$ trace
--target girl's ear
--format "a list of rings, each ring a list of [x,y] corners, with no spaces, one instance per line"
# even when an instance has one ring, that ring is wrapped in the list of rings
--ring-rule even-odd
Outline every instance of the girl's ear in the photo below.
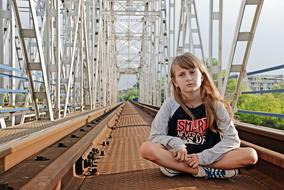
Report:
[[[178,86],[174,78],[172,78],[172,82],[175,87],[179,87]]]
[[[202,76],[201,74],[201,80],[203,83],[204,78],[203,74]]]

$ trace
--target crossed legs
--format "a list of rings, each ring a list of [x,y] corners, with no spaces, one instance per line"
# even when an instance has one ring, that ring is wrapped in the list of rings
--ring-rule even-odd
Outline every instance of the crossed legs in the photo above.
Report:
[[[180,162],[175,160],[171,152],[165,149],[162,145],[153,143],[148,141],[142,144],[139,151],[142,157],[155,163],[159,165],[179,171],[196,175],[199,169],[193,168],[189,166],[184,162]],[[210,165],[206,166],[208,167],[220,169],[234,169],[243,167],[254,164],[256,163],[258,158],[255,150],[251,148],[246,147],[244,148],[238,148],[224,154],[224,156],[219,160]]]

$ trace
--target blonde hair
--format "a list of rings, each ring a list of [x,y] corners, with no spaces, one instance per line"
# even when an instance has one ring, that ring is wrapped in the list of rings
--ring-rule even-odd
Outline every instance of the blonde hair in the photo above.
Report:
[[[170,71],[172,86],[173,84],[173,94],[175,99],[181,106],[187,114],[191,116],[194,121],[194,117],[183,101],[183,99],[182,94],[180,89],[174,85],[173,81],[175,80],[175,67],[178,66],[184,69],[193,69],[198,68],[201,73],[203,77],[203,80],[200,89],[202,101],[204,105],[206,112],[207,119],[207,123],[212,130],[215,131],[219,131],[216,124],[217,118],[216,113],[214,109],[216,103],[220,102],[224,104],[231,118],[233,117],[233,115],[232,110],[230,106],[224,99],[220,94],[214,83],[209,75],[207,70],[205,67],[197,57],[192,54],[188,53],[184,53],[186,54],[176,56],[172,63]]]

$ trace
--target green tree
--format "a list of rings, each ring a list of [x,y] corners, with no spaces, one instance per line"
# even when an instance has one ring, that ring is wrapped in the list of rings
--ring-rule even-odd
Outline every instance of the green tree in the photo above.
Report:
[[[240,96],[239,100],[237,105],[238,109],[263,112],[272,113],[279,113],[279,114],[283,112],[281,100],[271,93],[267,93],[267,94],[258,95],[250,94],[245,94]],[[238,113],[237,115],[240,120],[244,122],[252,123],[253,124],[266,126],[280,129],[284,129],[284,119],[281,119],[276,117],[262,116],[250,114],[244,114]]]
[[[119,97],[120,101],[125,101],[132,100],[136,98],[138,98],[139,95],[138,86],[136,83],[133,87],[125,90],[120,90],[119,93]]]
[[[264,94],[244,94],[240,95],[237,105],[237,108],[242,110],[257,111],[261,112],[274,113],[283,114],[284,112],[284,93],[268,93]],[[240,120],[241,121],[258,125],[266,126],[280,129],[284,129],[284,119],[282,119],[275,117],[262,116],[258,115],[250,114],[236,113],[236,118]],[[228,81],[227,88],[227,97],[230,102],[233,98],[233,94],[235,90],[237,82],[237,79],[231,79]],[[279,85],[274,88],[280,89],[284,89]],[[242,86],[242,91],[244,91],[246,87]]]

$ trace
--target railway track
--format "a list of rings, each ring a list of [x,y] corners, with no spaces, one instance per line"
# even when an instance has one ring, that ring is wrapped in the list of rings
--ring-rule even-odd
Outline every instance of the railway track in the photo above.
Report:
[[[143,141],[147,138],[151,121],[159,108],[138,104],[135,105],[127,103],[122,105],[118,105],[89,114],[58,124],[57,128],[41,131],[21,139],[0,145],[1,172],[0,177],[0,189],[121,189],[138,189],[142,186],[146,189],[176,189],[182,187],[188,187],[185,189],[217,189],[225,184],[231,189],[249,189],[254,187],[260,189],[283,189],[284,185],[282,179],[284,175],[283,171],[284,157],[282,152],[277,150],[283,145],[284,135],[280,132],[275,135],[271,132],[260,132],[255,127],[250,129],[241,123],[237,123],[237,127],[241,136],[243,146],[252,146],[257,150],[260,157],[260,161],[254,168],[242,170],[243,175],[232,180],[211,180],[208,186],[208,180],[194,178],[187,176],[183,176],[176,178],[177,182],[173,183],[173,179],[166,178],[160,175],[159,171],[156,165],[142,159],[138,153],[138,148]],[[267,139],[267,145],[261,146],[255,142],[261,141]],[[272,148],[268,147],[271,137],[276,143]],[[257,140],[257,134],[261,134],[262,140]],[[254,138],[251,142],[249,138],[253,134]]]
[[[2,144],[0,146],[0,189],[42,189],[50,188],[52,189],[60,184],[63,177],[73,166],[76,161],[94,144],[102,144],[102,139],[106,137],[109,126],[113,125],[117,116],[121,110],[121,105],[115,105],[84,114],[66,121],[64,120],[51,127]],[[41,182],[32,183],[37,180],[39,173],[47,170],[51,170],[52,175],[47,176],[47,183],[41,181]]]

